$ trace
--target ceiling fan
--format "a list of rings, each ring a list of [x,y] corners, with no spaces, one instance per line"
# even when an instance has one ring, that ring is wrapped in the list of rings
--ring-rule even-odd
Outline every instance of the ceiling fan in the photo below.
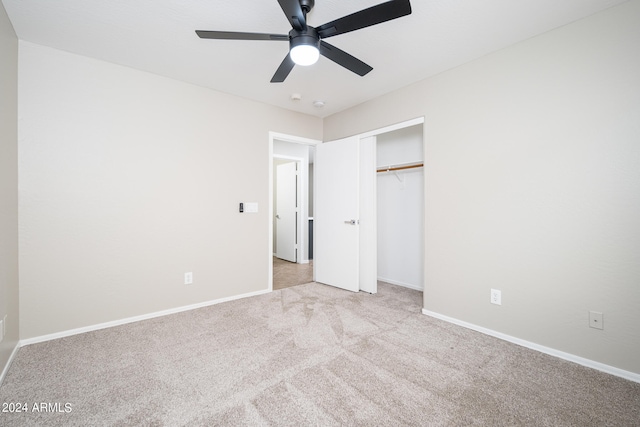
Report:
[[[197,35],[201,38],[208,39],[246,40],[265,40],[288,41],[290,46],[290,50],[271,79],[272,83],[283,82],[296,64],[301,65],[310,65],[316,62],[321,55],[361,76],[367,75],[373,68],[360,60],[330,44],[326,43],[323,39],[381,23],[411,14],[411,6],[409,0],[394,0],[385,2],[324,24],[318,27],[313,27],[307,24],[307,15],[314,6],[316,0],[277,0],[293,29],[287,34],[276,34],[196,30]]]

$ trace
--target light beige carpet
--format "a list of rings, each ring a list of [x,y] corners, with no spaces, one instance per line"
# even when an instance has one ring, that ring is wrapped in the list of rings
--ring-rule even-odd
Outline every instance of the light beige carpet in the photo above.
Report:
[[[21,348],[0,389],[0,402],[48,403],[69,404],[72,412],[0,413],[1,426],[200,426],[227,425],[322,426],[347,425],[378,426],[425,425],[448,426],[636,426],[640,424],[640,385],[527,349],[419,314],[422,293],[381,283],[378,294],[351,293],[312,282],[259,296]]]
[[[308,283],[313,281],[313,260],[305,264],[294,263],[273,257],[273,290],[283,289],[289,287]]]

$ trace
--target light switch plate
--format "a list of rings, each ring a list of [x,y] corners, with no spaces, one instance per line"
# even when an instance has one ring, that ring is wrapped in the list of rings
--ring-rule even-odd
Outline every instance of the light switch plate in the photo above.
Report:
[[[256,202],[245,202],[244,205],[244,212],[247,213],[257,213],[258,211],[258,203]]]

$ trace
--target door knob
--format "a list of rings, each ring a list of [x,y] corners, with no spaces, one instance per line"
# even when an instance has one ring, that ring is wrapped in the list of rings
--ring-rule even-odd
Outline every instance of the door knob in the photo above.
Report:
[[[349,220],[343,222],[346,224],[353,225],[355,225],[357,224],[357,220],[353,219]]]
[[[277,218],[275,219],[280,219],[280,215],[278,214],[277,213],[275,217]]]

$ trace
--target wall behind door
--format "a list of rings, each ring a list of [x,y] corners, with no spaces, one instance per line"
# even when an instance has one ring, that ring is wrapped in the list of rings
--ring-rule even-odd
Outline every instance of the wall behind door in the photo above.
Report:
[[[377,174],[378,254],[378,280],[423,291],[424,273],[424,175],[422,167],[396,172],[382,172]],[[422,124],[383,134],[377,136],[377,168],[419,162],[423,161],[423,135]]]

